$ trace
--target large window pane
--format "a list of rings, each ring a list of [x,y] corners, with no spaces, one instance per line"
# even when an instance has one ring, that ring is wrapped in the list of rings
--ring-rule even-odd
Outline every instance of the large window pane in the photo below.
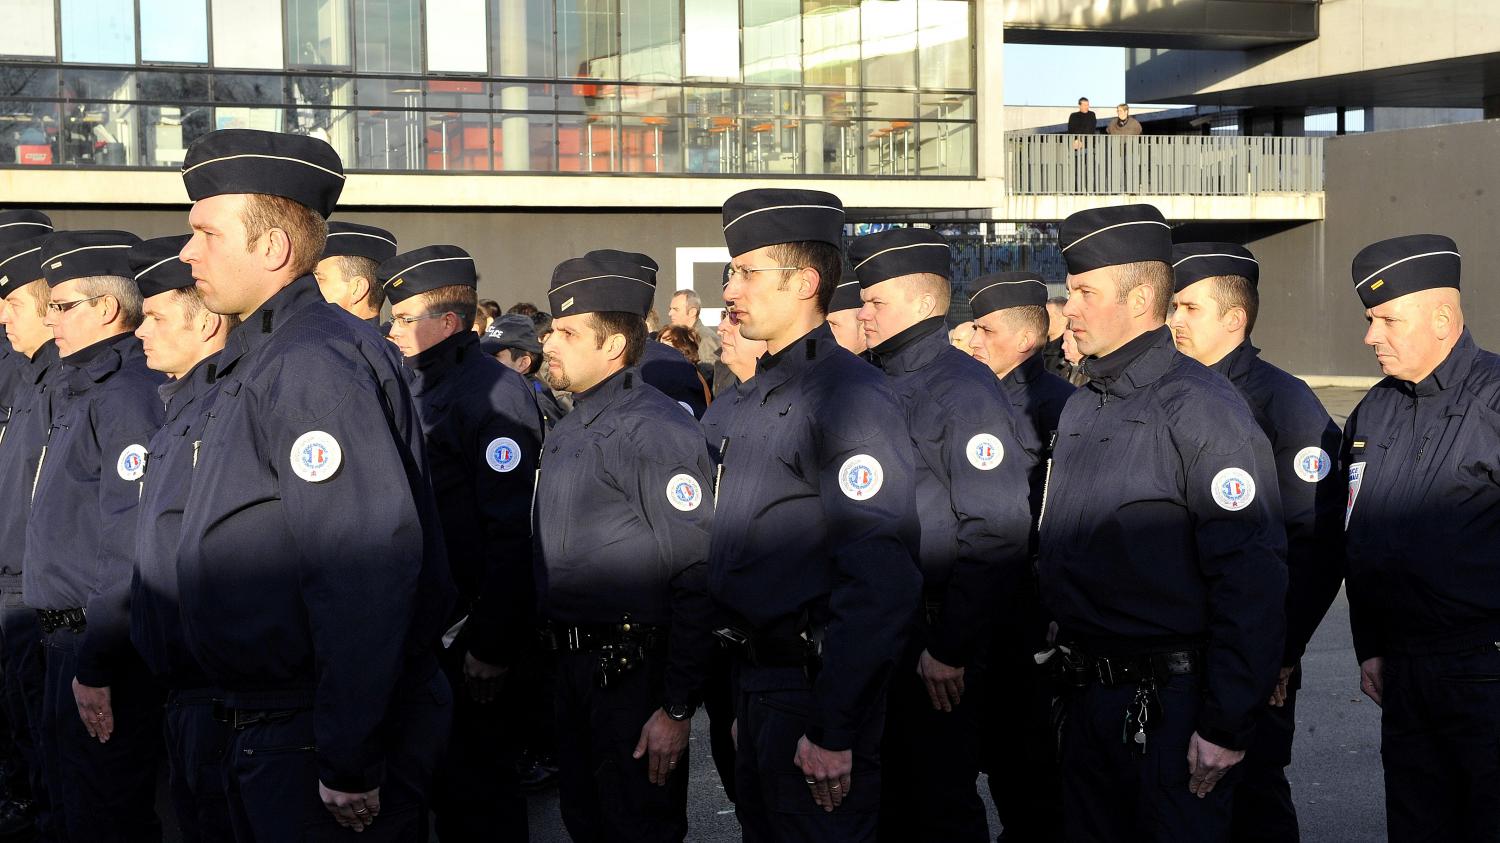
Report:
[[[206,64],[208,60],[208,28],[206,0],[139,0],[141,44],[141,58],[143,62],[166,62]]]
[[[427,170],[460,171],[486,171],[491,169],[492,131],[488,114],[463,112],[427,112],[425,116],[425,162]]]
[[[319,67],[346,68],[350,66],[348,0],[287,0],[286,36],[287,54],[292,67]]]
[[[9,56],[54,58],[56,54],[55,9],[53,0],[6,0],[6,21],[0,27],[0,55]]]
[[[143,106],[139,108],[144,129],[144,147],[141,163],[146,166],[159,167],[180,167],[185,157],[186,150],[194,141],[213,129],[212,108],[206,105],[189,105],[173,106],[164,105],[160,106]]]
[[[357,113],[357,168],[379,170],[422,170],[422,116],[421,112],[381,110]]]
[[[348,107],[352,105],[354,84],[351,80],[320,76],[293,77],[289,91],[296,106],[291,112],[292,130],[322,139],[330,144],[345,162],[352,160],[354,149],[354,119]]]
[[[435,72],[488,73],[486,0],[427,0],[426,36],[427,40],[428,69]]]
[[[740,77],[740,37],[738,0],[685,0],[685,77],[703,81],[738,81]]]
[[[59,137],[59,112],[57,103],[15,102],[0,100],[0,164],[17,164],[25,166],[49,166],[60,162]]]
[[[622,0],[621,13],[621,78],[634,81],[678,81],[681,77],[681,23],[679,19],[679,0]]]
[[[506,114],[495,116],[496,132],[496,144],[493,161],[495,169],[512,172],[537,171],[545,172],[556,170],[555,116],[550,114]]]
[[[973,88],[973,81],[970,40],[972,4],[969,0],[918,0],[918,33],[920,84],[925,88]]]
[[[553,44],[554,24],[554,8],[552,0],[491,0],[492,16],[495,22],[496,75],[511,76],[551,77],[555,73]]]
[[[558,0],[557,25],[558,77],[603,78],[616,79],[620,77],[617,8],[616,0]]]
[[[416,73],[421,71],[420,22],[420,0],[363,0],[356,4],[357,70],[372,72]]]
[[[218,74],[214,80],[214,99],[218,102],[280,104],[286,100],[285,78],[280,76],[266,76],[235,74]]]
[[[920,163],[922,175],[972,177],[975,172],[973,152],[975,144],[975,123],[922,123],[920,134]]]
[[[801,0],[744,0],[744,81],[748,83],[789,84],[800,84],[802,80],[801,46],[802,40]]]
[[[617,118],[605,115],[558,115],[558,170],[566,172],[612,172],[620,169],[621,152],[618,141],[618,125]]]
[[[126,100],[135,99],[134,75],[127,71],[75,68],[66,68],[62,77],[62,93],[64,100]]]
[[[859,86],[860,32],[859,0],[803,0],[803,56],[805,85]]]
[[[131,166],[139,163],[139,151],[137,141],[136,107],[131,105],[73,102],[65,106],[62,120],[61,145],[64,163],[89,166]]]
[[[0,100],[15,97],[57,98],[58,94],[58,70],[25,65],[0,66]]]
[[[280,0],[212,0],[214,65],[220,67],[267,69],[283,68],[282,11]]]
[[[136,63],[134,5],[132,0],[62,0],[63,61],[111,64],[132,64]]]
[[[216,129],[245,128],[276,132],[284,131],[285,110],[279,109],[255,108],[234,106],[220,106],[215,109],[216,119]]]
[[[912,87],[916,85],[917,0],[863,0],[861,8],[861,32],[864,85],[874,87]]]
[[[622,118],[621,157],[623,172],[672,173],[681,172],[681,119],[653,115]]]

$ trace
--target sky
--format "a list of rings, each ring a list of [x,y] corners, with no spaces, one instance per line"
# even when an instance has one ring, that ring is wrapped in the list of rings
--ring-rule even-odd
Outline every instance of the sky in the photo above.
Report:
[[[1006,105],[1075,106],[1078,97],[1088,97],[1095,111],[1125,101],[1125,49],[1110,47],[1071,47],[1025,44],[1006,44],[1004,58],[1004,101]]]

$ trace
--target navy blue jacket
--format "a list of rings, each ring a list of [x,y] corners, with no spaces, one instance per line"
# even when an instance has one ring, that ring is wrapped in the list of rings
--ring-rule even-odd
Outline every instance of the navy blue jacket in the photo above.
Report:
[[[545,432],[553,429],[558,421],[567,414],[567,410],[561,405],[548,387],[534,376],[527,376],[526,380],[541,414]]]
[[[709,486],[712,464],[698,425],[673,400],[644,382],[634,367],[620,371],[588,391],[575,395],[575,407],[548,436],[536,490],[537,594],[546,618],[564,626],[618,624],[627,621],[670,628],[664,704],[696,704],[712,647],[713,607],[704,582],[714,502]]]
[[[892,337],[870,352],[870,358],[885,372],[900,404],[915,455],[915,494],[920,527],[919,561],[927,600],[941,606],[923,644],[934,659],[951,666],[968,666],[987,644],[997,614],[1013,615],[1021,603],[1030,563],[1031,515],[1027,497],[1034,458],[1022,448],[1014,415],[992,371],[949,343],[943,317],[932,317]]]
[[[77,680],[95,688],[113,684],[119,670],[133,663],[129,642],[128,597],[135,553],[137,510],[147,442],[161,424],[163,410],[156,391],[165,377],[147,367],[140,341],[129,332],[93,344],[64,358],[52,428],[36,474],[27,534],[23,586],[26,605],[41,609],[85,608],[88,625],[80,647]]]
[[[182,518],[198,460],[204,424],[217,392],[217,354],[201,361],[181,378],[163,383],[157,390],[165,409],[164,424],[150,439],[138,511],[135,562],[130,598],[130,640],[154,676],[169,687],[179,689],[201,688],[210,684],[188,647],[182,631],[177,563]]]
[[[30,367],[28,357],[14,350],[4,332],[0,330],[0,430],[9,421],[17,396]]]
[[[441,519],[450,567],[460,600],[455,615],[468,618],[455,644],[486,663],[510,665],[533,637],[531,500],[542,436],[542,420],[527,379],[480,351],[478,335],[466,330],[405,361],[413,373],[412,391],[425,440],[429,474]]]
[[[696,367],[678,350],[662,342],[648,339],[638,366],[641,380],[659,390],[691,411],[695,419],[701,419],[708,405],[703,382]]]
[[[1283,665],[1296,665],[1338,592],[1343,580],[1342,522],[1346,485],[1334,462],[1340,453],[1341,433],[1310,387],[1302,380],[1259,358],[1259,351],[1247,340],[1211,368],[1227,377],[1248,403],[1258,426],[1266,435],[1272,448],[1287,536],[1287,634]]]
[[[32,489],[41,452],[51,430],[54,386],[62,370],[54,341],[47,340],[29,361],[17,390],[10,416],[10,422],[0,434],[0,575],[17,577],[21,575]]]
[[[437,668],[434,654],[452,605],[452,585],[425,468],[421,430],[396,348],[361,321],[323,300],[311,275],[300,277],[269,299],[230,333],[219,359],[219,389],[202,434],[198,465],[183,517],[178,567],[183,625],[189,648],[232,708],[289,708],[313,704],[319,778],[330,789],[361,793],[379,785],[384,775],[383,719],[398,683],[426,681]]]
[[[804,613],[812,626],[823,631],[823,665],[814,689],[816,704],[806,729],[809,739],[827,750],[849,750],[869,712],[883,699],[886,682],[917,613],[921,593],[915,459],[902,407],[881,372],[838,346],[825,322],[775,355],[762,356],[747,396],[733,413],[721,451],[723,462],[710,562],[710,586],[715,600],[754,633],[796,626]]]
[[[1347,420],[1343,445],[1347,476],[1346,555],[1352,631],[1359,660],[1406,651],[1448,651],[1492,643],[1500,631],[1500,566],[1495,559],[1500,536],[1500,357],[1477,346],[1466,329],[1456,346],[1431,375],[1415,385],[1387,377],[1373,387]]]
[[[1030,480],[1033,527],[1040,509],[1047,462],[1050,458],[1050,448],[1064,405],[1076,389],[1072,384],[1048,370],[1043,355],[1037,352],[1019,364],[1000,380],[1001,388],[1017,418],[1017,433],[1021,440],[1021,446],[1033,460]]]
[[[1244,749],[1279,673],[1284,645],[1285,537],[1271,448],[1244,401],[1226,380],[1176,350],[1165,327],[1143,334],[1106,358],[1088,361],[1093,380],[1067,400],[1061,420],[1040,523],[1039,576],[1043,603],[1060,625],[1059,641],[1115,655],[1198,647],[1204,651],[1204,700],[1195,729],[1205,740],[1230,749]]]

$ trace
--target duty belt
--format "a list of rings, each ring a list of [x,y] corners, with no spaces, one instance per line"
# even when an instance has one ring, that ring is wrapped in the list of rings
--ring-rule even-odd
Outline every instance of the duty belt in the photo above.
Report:
[[[1137,684],[1150,680],[1162,681],[1172,676],[1190,675],[1198,672],[1201,655],[1195,650],[1183,650],[1126,656],[1104,657],[1060,647],[1061,661],[1059,667],[1067,684],[1081,688],[1096,682],[1106,687]]]
[[[86,626],[85,611],[82,607],[62,610],[49,610],[41,609],[37,610],[40,626],[43,633],[48,634],[62,628],[67,628],[74,633],[81,633]]]
[[[546,626],[541,632],[543,646],[553,651],[574,652],[591,652],[630,648],[655,649],[666,645],[667,631],[665,627],[628,622],[618,624],[569,626]]]
[[[757,632],[738,625],[728,625],[714,630],[714,635],[724,642],[751,666],[761,668],[795,667],[804,669],[811,678],[821,668],[823,629],[809,628],[797,631],[788,624],[782,624],[777,628]]]

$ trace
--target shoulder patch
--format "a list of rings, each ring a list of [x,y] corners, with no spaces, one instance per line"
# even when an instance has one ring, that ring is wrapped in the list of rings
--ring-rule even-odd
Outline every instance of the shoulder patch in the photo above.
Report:
[[[1241,468],[1232,467],[1221,470],[1212,480],[1211,494],[1216,504],[1227,511],[1238,511],[1247,507],[1255,499],[1255,482],[1248,472]]]
[[[321,482],[329,479],[336,474],[342,463],[341,447],[333,436],[323,431],[314,430],[302,435],[293,443],[290,453],[290,461],[293,472],[300,478],[309,482]]]
[[[966,447],[968,460],[976,468],[983,471],[988,471],[1000,465],[1004,457],[1004,448],[1000,440],[992,434],[982,433],[976,435],[969,440]]]
[[[500,437],[493,440],[487,445],[485,455],[486,461],[489,467],[496,472],[505,473],[512,471],[519,464],[521,457],[521,449],[516,441],[508,437]]]
[[[1366,462],[1362,462],[1351,464],[1348,471],[1348,489],[1346,507],[1345,528],[1347,531],[1355,503],[1362,483]]]
[[[1332,461],[1328,453],[1319,447],[1309,446],[1301,450],[1296,454],[1292,467],[1297,476],[1305,482],[1314,483],[1320,482],[1329,475],[1332,465]]]
[[[873,456],[866,454],[858,454],[847,459],[840,468],[838,478],[841,491],[848,497],[854,500],[866,500],[872,498],[879,492],[883,482],[883,470],[879,462]]]
[[[148,451],[142,444],[131,444],[122,450],[117,460],[117,472],[121,479],[128,481],[135,481],[140,479],[145,471]]]
[[[666,490],[666,494],[669,504],[679,511],[687,512],[697,509],[701,502],[703,494],[701,485],[697,479],[688,474],[676,474],[669,480]]]

